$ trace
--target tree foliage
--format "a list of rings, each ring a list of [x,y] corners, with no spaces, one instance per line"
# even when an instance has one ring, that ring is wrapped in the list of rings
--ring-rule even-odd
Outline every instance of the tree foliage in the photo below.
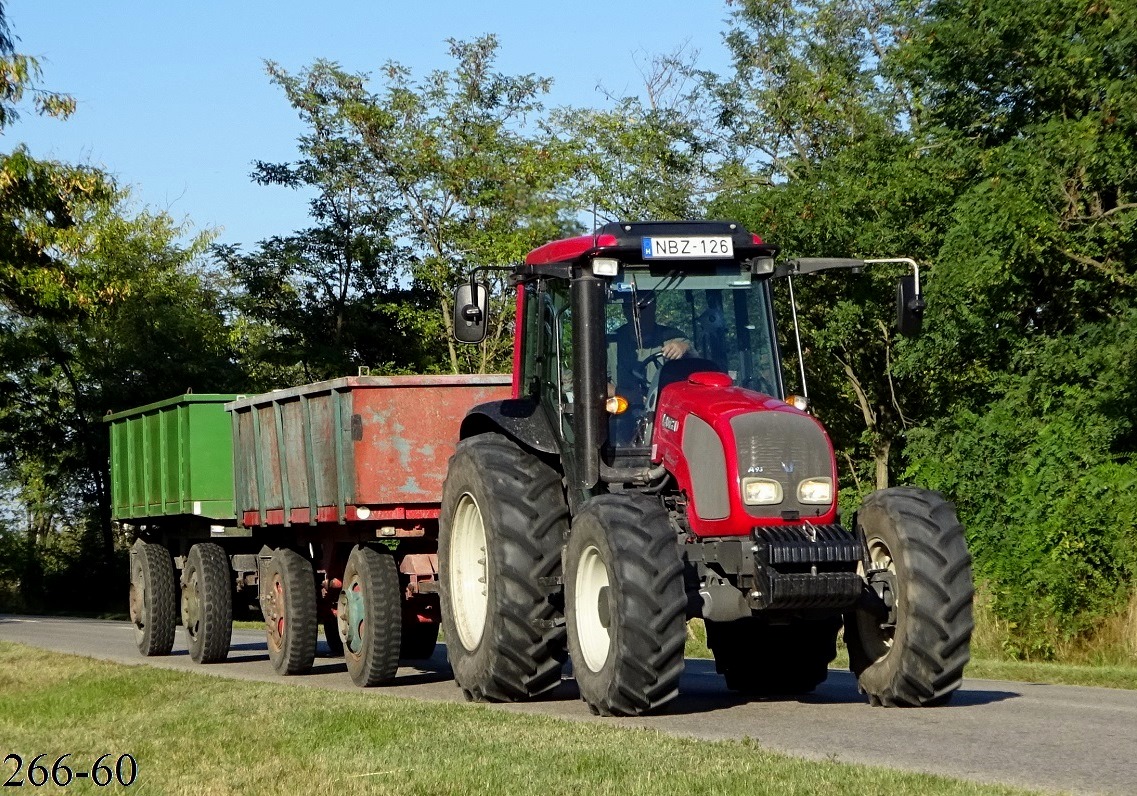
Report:
[[[423,291],[401,290],[398,282],[409,275],[409,252],[393,240],[393,213],[374,178],[376,165],[353,130],[344,108],[367,100],[362,79],[345,74],[328,61],[319,61],[301,76],[291,76],[273,62],[266,65],[271,80],[279,86],[308,129],[297,143],[300,159],[291,163],[258,162],[252,176],[259,184],[309,192],[311,227],[261,241],[256,250],[247,254],[232,246],[216,248],[215,255],[236,281],[234,336],[255,387],[263,388],[341,376],[363,365],[387,372],[431,369],[437,358],[427,341],[437,336],[437,328],[421,316],[427,299]]]
[[[48,593],[59,599],[98,604],[96,584],[115,560],[107,474],[108,446],[104,414],[187,391],[236,386],[219,295],[200,268],[204,239],[185,244],[186,231],[165,216],[136,211],[108,175],[90,167],[36,159],[21,146],[0,156],[0,479],[6,496],[20,508],[5,524],[21,531],[20,583],[25,599],[35,602]],[[32,81],[39,76],[28,58],[14,54],[0,5],[0,72],[7,88],[0,89],[0,125],[17,118],[16,104],[34,88],[39,110],[65,115]]]
[[[928,306],[924,337],[915,344],[885,342],[882,280],[872,276],[798,280],[803,326],[812,359],[818,407],[854,473],[867,454],[886,452],[888,470],[945,491],[959,502],[981,575],[993,584],[997,610],[1016,626],[1012,651],[1037,656],[1091,628],[1131,585],[1137,573],[1130,492],[1135,478],[1132,375],[1134,280],[1137,75],[1132,3],[977,0],[836,3],[747,0],[738,4],[729,36],[737,69],[731,80],[711,80],[720,102],[720,119],[735,136],[735,160],[768,177],[768,186],[720,195],[716,208],[735,214],[796,254],[913,256],[923,263]]]

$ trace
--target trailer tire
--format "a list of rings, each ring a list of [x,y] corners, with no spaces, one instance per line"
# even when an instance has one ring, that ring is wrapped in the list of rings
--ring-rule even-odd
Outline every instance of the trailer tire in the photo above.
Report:
[[[877,590],[892,591],[893,614],[883,618],[879,611],[860,608],[845,616],[845,640],[850,654],[850,667],[871,704],[886,706],[934,706],[946,703],[961,683],[964,668],[969,660],[969,644],[973,626],[972,607],[974,591],[971,575],[971,559],[954,505],[937,492],[912,488],[890,488],[869,494],[856,515],[856,525],[866,547],[865,577],[876,576]]]
[[[433,623],[415,622],[402,625],[401,659],[413,661],[430,659],[433,655],[437,642],[439,631],[439,624]]]
[[[714,655],[717,671],[724,676],[728,689],[751,696],[792,696],[810,693],[828,677],[828,665],[836,656],[836,638],[841,625],[840,618],[817,620],[798,620],[788,625],[768,625],[754,617],[728,622],[706,621],[707,642]]]
[[[196,663],[205,664],[225,661],[230,647],[232,634],[232,595],[229,557],[219,545],[212,543],[197,543],[192,546],[187,557],[181,580],[181,619],[186,633],[190,658]]]
[[[130,586],[129,605],[131,618],[139,651],[145,656],[167,656],[172,650],[177,619],[176,594],[177,585],[175,571],[170,553],[163,545],[146,542],[139,538],[132,547],[130,555]]]
[[[344,652],[347,667],[353,683],[360,687],[370,687],[392,681],[397,673],[401,636],[401,591],[398,568],[392,555],[380,553],[370,547],[358,546],[351,552],[344,572],[343,587],[339,598],[338,621],[345,641]]]
[[[263,614],[265,618],[268,652],[274,670],[282,676],[309,672],[314,662],[317,636],[315,579],[312,565],[298,553],[285,547],[274,553],[266,568],[260,595]]]
[[[675,697],[683,670],[687,604],[677,538],[664,507],[654,498],[638,495],[600,495],[589,501],[575,518],[565,554],[565,584],[569,650],[580,694],[593,712],[605,716],[632,716],[655,710]]]
[[[559,472],[499,434],[483,434],[461,441],[450,461],[443,490],[439,545],[439,574],[443,629],[456,682],[466,698],[475,701],[513,701],[528,698],[552,689],[560,682],[565,653],[565,629],[554,596],[561,566],[561,550],[568,527],[568,513]]]

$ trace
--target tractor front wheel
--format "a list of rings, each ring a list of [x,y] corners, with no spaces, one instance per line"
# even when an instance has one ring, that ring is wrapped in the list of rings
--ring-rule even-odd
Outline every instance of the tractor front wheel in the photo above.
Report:
[[[845,617],[845,640],[849,650],[851,671],[858,677],[859,686],[874,706],[930,706],[946,703],[961,683],[963,670],[969,659],[969,641],[973,629],[971,559],[954,506],[937,493],[913,488],[890,488],[869,494],[855,518],[867,551],[863,569],[867,592],[860,608]]]
[[[676,696],[684,664],[686,597],[676,535],[661,504],[650,497],[635,495],[601,495],[590,500],[575,518],[565,554],[565,586],[569,649],[574,673],[582,698],[597,715],[638,715],[662,706]]]

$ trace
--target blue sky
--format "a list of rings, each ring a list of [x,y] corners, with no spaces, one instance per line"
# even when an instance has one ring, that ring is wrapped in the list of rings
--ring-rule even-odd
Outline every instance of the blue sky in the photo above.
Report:
[[[28,114],[5,134],[5,149],[24,142],[34,155],[101,166],[131,187],[138,203],[190,221],[197,229],[221,228],[219,241],[250,247],[258,240],[305,226],[305,198],[284,188],[255,186],[248,178],[253,160],[286,161],[295,157],[294,141],[302,128],[279,90],[269,84],[262,63],[269,58],[294,71],[323,56],[353,71],[374,72],[388,60],[402,62],[418,75],[450,65],[445,40],[497,33],[501,42],[498,68],[510,74],[535,73],[556,80],[548,105],[604,105],[597,83],[617,92],[637,92],[640,81],[635,54],[670,52],[683,43],[699,51],[702,66],[722,71],[729,61],[721,38],[729,11],[723,0],[581,0],[559,3],[500,1],[487,3],[440,0],[421,2],[194,0],[179,2],[107,0],[6,0],[7,21],[18,38],[17,50],[42,58],[45,87],[75,95],[79,111],[65,123]]]

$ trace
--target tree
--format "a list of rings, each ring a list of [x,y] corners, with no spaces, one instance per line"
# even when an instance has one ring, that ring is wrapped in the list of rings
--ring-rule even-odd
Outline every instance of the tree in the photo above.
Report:
[[[52,532],[68,529],[85,540],[81,552],[87,563],[85,575],[112,560],[115,540],[111,530],[111,494],[107,477],[108,437],[102,418],[107,412],[144,404],[187,391],[234,391],[239,384],[228,345],[219,296],[196,266],[206,244],[201,239],[187,248],[178,242],[185,232],[163,215],[131,214],[121,198],[58,236],[57,245],[63,256],[59,266],[82,288],[41,312],[9,308],[0,314],[0,464],[27,509],[29,560],[38,561],[42,543]],[[87,294],[99,297],[87,303]]]
[[[966,185],[950,208],[940,256],[941,270],[928,295],[940,318],[922,348],[945,365],[936,378],[930,427],[913,441],[911,470],[933,485],[959,493],[977,556],[977,572],[995,585],[995,609],[1017,625],[1017,652],[1050,655],[1056,637],[1070,639],[1091,629],[1130,586],[1137,571],[1131,533],[1135,520],[1130,498],[1137,474],[1136,395],[1133,390],[1133,308],[1137,298],[1137,72],[1134,3],[1028,2],[1011,5],[997,0],[932,1],[895,63],[914,87],[928,136],[945,149],[959,151],[972,164]]]
[[[264,182],[316,186],[323,206],[313,203],[313,217],[320,223],[305,235],[275,242],[269,259],[278,265],[314,240],[344,235],[347,201],[355,202],[355,240],[367,240],[379,232],[387,242],[384,258],[355,257],[355,272],[371,283],[373,302],[386,302],[384,313],[412,302],[416,311],[393,315],[387,326],[400,328],[408,345],[419,347],[419,354],[403,367],[482,371],[501,366],[509,345],[506,312],[494,311],[491,333],[480,349],[459,350],[450,339],[452,288],[476,267],[504,265],[519,260],[528,250],[572,226],[556,190],[570,166],[564,146],[538,129],[542,98],[552,81],[532,75],[512,76],[495,71],[497,38],[486,36],[470,42],[448,41],[455,66],[416,80],[407,67],[388,62],[377,94],[368,89],[368,77],[349,73],[329,61],[319,61],[294,76],[271,64],[270,72],[313,131],[300,141],[303,160],[291,166],[259,165],[254,177]],[[338,276],[331,281],[344,296],[344,239],[337,239]],[[426,323],[414,321],[426,301],[433,309]],[[331,258],[295,257],[296,262],[331,263]],[[301,282],[327,284],[309,272]],[[443,349],[442,363],[430,358],[437,347]],[[300,295],[297,307],[318,307]],[[498,310],[505,309],[498,280]]]
[[[694,80],[697,54],[681,47],[669,54],[651,57],[641,64],[642,96],[619,96],[603,91],[611,106],[605,109],[567,108],[553,112],[549,125],[573,153],[575,168],[569,183],[569,200],[582,210],[591,211],[605,221],[652,219],[685,219],[699,216],[711,191],[713,147],[704,134],[702,93]]]
[[[457,349],[451,339],[452,287],[475,267],[503,265],[520,261],[527,251],[575,227],[557,188],[574,165],[569,150],[557,139],[535,128],[544,109],[541,101],[552,81],[531,74],[514,76],[494,71],[498,42],[492,34],[468,42],[448,40],[455,68],[434,72],[417,82],[407,68],[392,62],[384,68],[385,86],[370,102],[355,103],[346,110],[377,169],[376,177],[393,210],[397,235],[409,242],[414,253],[413,280],[432,294],[443,319],[450,369],[483,372],[492,364],[498,365],[508,346],[508,316],[502,303],[494,313],[490,334],[473,359]]]
[[[185,232],[166,216],[136,212],[107,175],[93,168],[33,159],[22,146],[0,156],[0,476],[5,492],[21,506],[23,544],[21,586],[28,601],[40,598],[48,549],[64,552],[69,568],[55,584],[90,605],[97,579],[111,563],[115,544],[110,523],[110,488],[107,478],[108,440],[102,417],[109,411],[150,402],[191,388],[234,387],[234,373],[219,298],[197,266],[205,241],[181,244]],[[65,117],[74,108],[70,98],[38,88],[38,63],[15,53],[0,4],[0,128],[17,118],[19,102],[31,93],[36,111]]]
[[[261,242],[256,252],[246,255],[233,246],[214,250],[238,284],[236,333],[254,384],[263,388],[342,375],[364,365],[386,372],[435,369],[437,356],[430,343],[437,329],[418,312],[427,303],[422,291],[400,289],[399,283],[409,277],[410,252],[393,241],[394,212],[375,177],[378,167],[345,115],[345,109],[369,100],[362,78],[345,74],[332,62],[318,61],[301,76],[291,76],[273,62],[266,65],[271,79],[281,88],[308,128],[298,142],[300,157],[295,163],[257,163],[252,178],[263,185],[278,185],[315,194],[309,204],[313,227]]]

